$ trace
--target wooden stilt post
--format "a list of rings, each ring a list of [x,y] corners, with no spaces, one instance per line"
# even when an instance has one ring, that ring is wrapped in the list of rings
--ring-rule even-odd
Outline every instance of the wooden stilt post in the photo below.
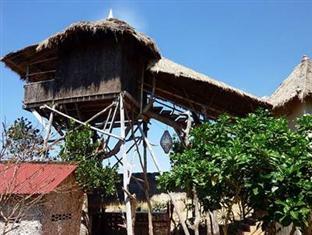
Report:
[[[42,161],[46,156],[47,158],[48,152],[48,141],[50,137],[51,130],[53,119],[53,114],[55,113],[51,112],[50,115],[48,124],[46,132],[46,135],[44,141],[44,146],[43,153],[41,159]],[[55,108],[55,105],[53,105],[53,108]]]
[[[127,192],[128,190],[128,185],[130,181],[129,168],[128,170],[129,165],[126,152],[125,143],[125,115],[123,99],[123,95],[121,93],[120,98],[120,135],[122,139],[122,142],[120,150],[122,156],[123,168],[123,187]],[[126,210],[126,223],[127,235],[133,235],[134,233],[133,225],[132,221],[131,204],[129,196],[125,191],[124,193],[125,204]]]
[[[149,195],[149,185],[147,173],[147,147],[146,142],[143,142],[143,165],[144,183],[144,189],[148,207],[148,223],[149,235],[153,235],[153,222],[152,211],[152,207]],[[147,123],[145,120],[143,123],[143,131],[145,136],[147,137],[148,128]]]
[[[160,168],[155,155],[151,146],[151,145],[145,135],[142,129],[143,128],[139,128],[140,131],[144,141],[146,143],[147,149],[148,149],[150,153],[155,166],[158,172],[161,174],[163,173]],[[180,221],[182,227],[185,235],[190,235],[186,224],[181,213],[176,209],[176,212]],[[177,204],[174,198],[171,193],[167,191],[167,193],[172,203],[175,208],[178,208]]]

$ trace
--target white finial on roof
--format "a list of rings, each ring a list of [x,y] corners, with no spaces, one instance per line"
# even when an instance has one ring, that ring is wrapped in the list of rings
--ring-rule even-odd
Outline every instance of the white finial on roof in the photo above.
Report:
[[[109,13],[107,19],[112,19],[113,17],[113,12],[111,8],[109,11]]]
[[[307,55],[303,55],[301,62],[302,62],[306,61],[310,59]]]

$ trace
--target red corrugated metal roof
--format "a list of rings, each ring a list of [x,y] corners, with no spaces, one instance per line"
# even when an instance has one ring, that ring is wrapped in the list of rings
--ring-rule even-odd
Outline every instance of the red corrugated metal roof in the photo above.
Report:
[[[77,166],[76,165],[55,163],[28,163],[25,162],[21,163],[0,163],[0,194],[45,194],[50,192],[57,188],[63,180],[67,178],[71,173],[73,173]]]

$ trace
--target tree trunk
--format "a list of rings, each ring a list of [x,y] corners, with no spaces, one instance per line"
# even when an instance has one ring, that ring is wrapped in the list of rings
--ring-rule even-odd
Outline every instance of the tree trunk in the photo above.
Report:
[[[171,194],[168,191],[168,194],[173,205],[177,214],[182,227],[185,235],[190,235],[189,231],[188,230],[187,226],[180,212],[177,208],[178,208],[176,203]]]
[[[212,212],[209,212],[211,220],[212,228],[213,235],[220,235],[219,225],[218,224],[215,218],[216,218],[216,211]]]
[[[304,228],[303,235],[311,235],[312,233],[312,212],[309,219],[309,221],[308,226]]]
[[[211,216],[210,218],[210,213],[208,212],[206,212],[206,216],[205,220],[206,226],[206,235],[213,235],[212,227],[211,224],[212,226]]]
[[[292,228],[290,234],[290,235],[294,235],[296,231],[296,227],[293,223]]]
[[[195,215],[194,226],[193,224],[194,228],[194,233],[195,235],[199,235],[199,226],[201,217],[200,214],[200,206],[199,201],[195,187],[193,187],[193,191],[195,210]]]

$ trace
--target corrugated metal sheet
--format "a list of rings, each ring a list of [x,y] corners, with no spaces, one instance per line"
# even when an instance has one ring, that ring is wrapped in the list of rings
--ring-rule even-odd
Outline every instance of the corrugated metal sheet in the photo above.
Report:
[[[0,194],[45,194],[50,192],[56,189],[64,179],[65,180],[71,173],[73,173],[77,166],[69,164],[49,163],[28,163],[25,162],[21,163],[0,163]]]

